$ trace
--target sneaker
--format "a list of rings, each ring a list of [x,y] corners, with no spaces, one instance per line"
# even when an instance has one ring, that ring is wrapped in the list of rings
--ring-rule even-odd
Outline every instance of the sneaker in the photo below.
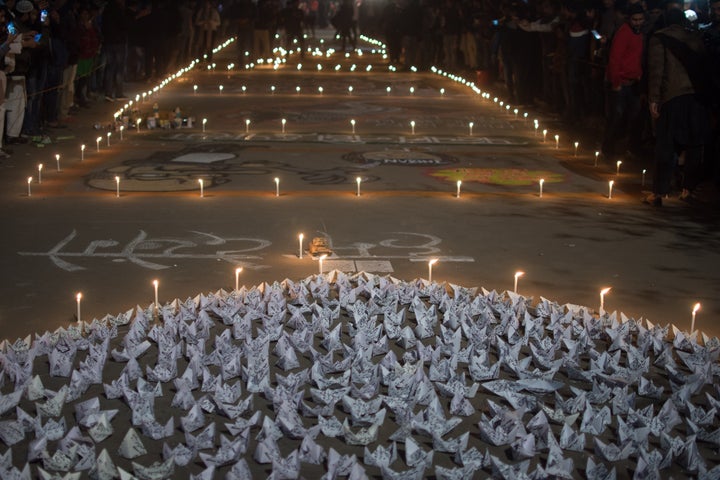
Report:
[[[114,102],[115,100],[112,96],[106,95],[104,96],[106,97],[104,97],[106,101],[110,102]]]

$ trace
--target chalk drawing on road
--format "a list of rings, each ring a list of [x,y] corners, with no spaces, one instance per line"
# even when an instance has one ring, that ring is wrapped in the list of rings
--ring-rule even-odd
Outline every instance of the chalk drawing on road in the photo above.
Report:
[[[85,244],[77,245],[78,231],[73,231],[48,250],[35,252],[27,251],[16,252],[22,257],[46,257],[57,267],[70,273],[88,269],[79,262],[94,260],[108,260],[115,263],[129,262],[139,267],[151,270],[161,270],[173,267],[178,261],[199,260],[221,260],[236,266],[254,270],[270,268],[268,248],[273,244],[268,240],[243,236],[227,236],[198,231],[189,231],[187,237],[151,236],[143,230],[129,240],[122,242],[112,239],[102,239],[92,240]],[[437,258],[442,262],[475,262],[473,257],[444,255],[439,246],[443,240],[435,235],[410,232],[394,232],[390,238],[374,242],[354,242],[347,244],[336,243],[326,232],[319,232],[326,238],[333,253],[327,260],[327,265],[342,271],[365,271],[381,273],[390,273],[394,271],[392,261],[426,262],[431,258]]]
[[[484,184],[488,184],[508,186],[527,186],[535,184],[541,179],[546,183],[560,183],[565,181],[565,175],[547,170],[532,170],[517,168],[466,168],[450,169],[447,168],[430,170],[426,173],[432,177],[441,180],[455,182],[460,179],[463,182],[475,182]]]
[[[458,162],[457,158],[443,153],[406,148],[400,149],[390,149],[360,152],[351,152],[343,156],[343,159],[359,164],[375,166],[387,165],[410,166],[423,166],[423,167],[453,164]]]
[[[190,239],[167,237],[151,237],[142,229],[135,237],[123,244],[113,239],[91,240],[84,249],[70,250],[69,246],[77,236],[78,231],[74,230],[46,252],[17,252],[22,256],[48,257],[55,266],[69,272],[81,271],[87,268],[72,262],[89,259],[108,259],[114,261],[124,260],[146,269],[157,270],[170,268],[174,265],[167,263],[182,260],[221,260],[244,268],[256,270],[269,267],[258,263],[263,257],[257,253],[271,245],[271,241],[247,237],[232,237],[226,238],[210,233],[193,231]],[[235,247],[231,249],[213,249],[218,246]]]

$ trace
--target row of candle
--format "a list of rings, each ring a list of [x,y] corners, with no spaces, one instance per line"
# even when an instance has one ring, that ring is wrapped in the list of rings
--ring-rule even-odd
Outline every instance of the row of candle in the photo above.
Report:
[[[600,290],[600,298],[599,315],[604,315],[605,311],[605,298],[611,290],[611,287],[605,287]],[[154,300],[153,307],[156,311],[160,309],[159,296],[159,280],[155,278],[152,282],[154,290]],[[695,324],[697,312],[701,309],[701,303],[695,303],[691,311],[691,324],[690,333],[692,334],[695,330]],[[440,258],[433,258],[428,260],[427,264],[428,270],[428,283],[432,283],[433,266],[439,262]],[[518,281],[526,273],[522,271],[516,271],[513,276],[513,292],[518,295]],[[81,323],[81,301],[83,297],[82,292],[78,292],[75,297],[77,304],[77,321]],[[238,267],[234,269],[235,291],[239,291],[239,277],[244,268]],[[319,276],[324,274],[323,263],[328,257],[327,253],[317,257],[319,268]],[[298,255],[299,259],[303,259],[303,240],[304,236],[301,232],[298,237],[299,241],[299,251]]]

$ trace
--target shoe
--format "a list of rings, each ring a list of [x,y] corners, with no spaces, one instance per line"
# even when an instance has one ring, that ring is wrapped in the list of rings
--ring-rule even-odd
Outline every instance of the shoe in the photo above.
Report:
[[[662,196],[658,195],[652,193],[643,198],[643,203],[649,204],[650,205],[654,207],[661,207],[662,205]]]
[[[106,95],[104,96],[106,97],[104,97],[106,101],[110,102],[114,102],[115,100],[112,96]]]
[[[24,144],[28,143],[28,139],[24,137],[7,137],[6,142],[8,144]]]

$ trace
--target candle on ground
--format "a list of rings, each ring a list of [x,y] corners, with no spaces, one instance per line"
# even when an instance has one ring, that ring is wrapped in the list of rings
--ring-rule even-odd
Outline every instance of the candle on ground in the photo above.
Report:
[[[152,283],[154,287],[154,292],[155,296],[154,303],[154,307],[155,309],[159,309],[158,290],[159,286],[159,282],[156,278]]]
[[[239,267],[235,269],[235,291],[237,292],[239,289],[239,276],[243,269],[242,267]]]
[[[411,130],[413,136],[415,133],[415,126],[416,124],[414,120],[410,122]]]
[[[274,180],[276,188],[276,196],[279,197],[279,183],[280,181],[278,177],[275,177]]]
[[[202,132],[205,133],[206,131],[207,118],[203,118],[202,123]]]
[[[355,135],[355,129],[356,121],[353,119],[350,121],[352,129],[352,134]]]
[[[324,259],[328,256],[325,254],[324,254],[319,257],[319,274],[322,275],[323,271],[323,263]]]
[[[607,293],[611,290],[611,287],[606,287],[600,291],[600,311],[599,309],[600,314],[604,314],[604,298]]]
[[[695,330],[695,323],[696,315],[697,311],[701,309],[701,305],[700,303],[696,303],[693,308],[692,313],[692,319],[690,332],[691,336]]]
[[[41,184],[42,182],[42,174],[43,164],[41,163],[39,164],[38,165],[38,184]]]
[[[514,275],[514,288],[513,290],[516,294],[518,291],[518,279],[524,275],[524,272],[522,271],[516,271]]]
[[[539,196],[541,199],[543,195],[543,191],[544,179],[540,179],[539,182]]]
[[[301,233],[298,235],[299,247],[299,258],[302,259],[303,249],[303,241],[304,237],[303,233]]]
[[[100,152],[100,144],[102,140],[102,137],[97,137],[96,142],[96,148],[97,152]]]
[[[609,189],[608,198],[611,199],[612,197],[612,193],[614,182],[615,181],[611,180],[609,182]]]
[[[124,128],[125,128],[124,125],[121,125],[119,129],[120,133],[120,139],[121,141],[125,138],[123,136]]]
[[[107,146],[110,147],[110,139],[112,134],[111,132],[107,132],[106,137],[107,135]]]
[[[577,142],[574,142],[574,156],[577,157],[578,152],[579,142],[575,141]]]
[[[86,147],[85,143],[84,145],[83,143],[81,146],[81,162],[84,161],[84,154]]]
[[[456,184],[457,188],[456,195],[457,198],[460,198],[460,195],[462,182],[461,180],[457,180]]]
[[[439,259],[435,258],[428,261],[428,283],[432,283],[432,268],[434,264],[438,262],[438,260]]]
[[[645,186],[646,170],[647,169],[643,169],[642,171],[642,175],[641,186],[643,187]]]
[[[595,161],[594,166],[597,167],[599,155],[600,153],[599,151],[595,151]]]
[[[33,179],[31,176],[27,178],[27,185],[28,197],[32,196],[31,195],[31,184]]]
[[[116,188],[116,197],[119,198],[120,196],[120,178],[119,176],[115,176]]]
[[[556,145],[556,149],[559,149],[559,135],[556,134],[554,138],[555,138]]]
[[[246,119],[245,121],[246,129],[246,134],[249,133],[249,127],[251,122],[250,119]]]
[[[282,119],[281,120],[282,128],[281,132],[284,134],[285,133],[285,129],[287,120],[284,118]]]
[[[203,198],[204,196],[204,180],[202,179],[198,179],[198,181],[200,188],[200,197]]]
[[[469,136],[472,136],[473,134],[473,130],[474,122],[469,122],[468,126],[469,130]]]
[[[547,129],[543,129],[542,133],[543,135],[543,143],[547,142],[546,141],[547,131]]]
[[[55,155],[56,161],[57,172],[59,172],[61,171],[60,164],[60,155],[58,154]]]
[[[142,120],[143,119],[139,118],[136,121],[136,129],[139,134],[140,131]]]
[[[81,294],[80,292],[76,294],[77,308],[77,322],[80,323],[81,321],[81,306],[82,292]]]
[[[622,161],[620,160],[619,159],[616,163],[616,175],[619,175],[620,171],[620,168],[622,164]]]

